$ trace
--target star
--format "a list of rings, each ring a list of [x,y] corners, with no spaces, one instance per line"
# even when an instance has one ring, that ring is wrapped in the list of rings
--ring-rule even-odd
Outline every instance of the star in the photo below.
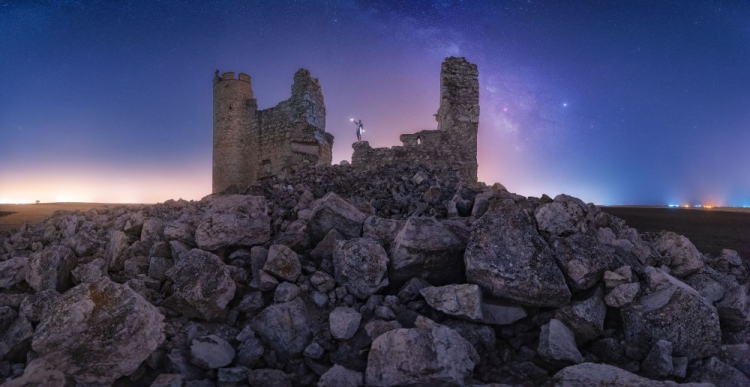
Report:
[[[562,105],[563,107],[567,107],[568,105],[568,104],[564,102]]]

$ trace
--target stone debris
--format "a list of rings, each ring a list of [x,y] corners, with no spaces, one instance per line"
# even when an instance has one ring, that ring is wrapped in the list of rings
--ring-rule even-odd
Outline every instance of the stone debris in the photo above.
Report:
[[[196,201],[172,200],[154,205],[121,206],[74,212],[59,211],[40,223],[23,225],[18,231],[0,233],[0,383],[4,386],[130,385],[175,386],[384,386],[388,385],[559,386],[606,385],[672,386],[690,382],[750,386],[748,262],[730,249],[716,257],[699,253],[688,239],[670,232],[641,233],[599,208],[566,195],[525,197],[475,181],[476,158],[471,150],[479,103],[473,99],[477,68],[457,58],[444,66],[445,85],[436,130],[402,136],[405,146],[381,150],[357,143],[353,165],[314,165],[327,154],[306,158],[306,146],[323,140],[297,141],[294,160],[254,172],[262,180]],[[307,105],[303,98],[274,111],[292,115],[268,118],[282,123],[325,115],[285,109]],[[318,95],[311,79],[302,72],[293,96]],[[442,149],[446,140],[467,142]],[[463,153],[452,160],[443,150]],[[441,162],[430,162],[434,155],[445,155]],[[375,160],[372,169],[361,162]]]

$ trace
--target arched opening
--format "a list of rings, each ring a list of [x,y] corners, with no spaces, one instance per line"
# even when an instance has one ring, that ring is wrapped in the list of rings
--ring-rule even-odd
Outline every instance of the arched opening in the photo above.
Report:
[[[418,137],[417,140],[417,145],[421,145],[421,137]]]

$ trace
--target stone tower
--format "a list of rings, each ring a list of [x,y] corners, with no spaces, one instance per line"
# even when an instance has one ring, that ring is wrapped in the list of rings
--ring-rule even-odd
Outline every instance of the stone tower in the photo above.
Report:
[[[250,76],[241,72],[236,80],[234,72],[226,72],[219,76],[217,71],[213,81],[213,164],[212,193],[222,193],[233,187],[238,190],[244,190],[251,182],[274,176],[304,165],[326,164],[330,165],[332,156],[333,136],[325,131],[325,109],[321,88],[317,78],[312,78],[309,71],[301,69],[295,73],[290,98],[269,109],[257,110],[257,101],[253,96]]]

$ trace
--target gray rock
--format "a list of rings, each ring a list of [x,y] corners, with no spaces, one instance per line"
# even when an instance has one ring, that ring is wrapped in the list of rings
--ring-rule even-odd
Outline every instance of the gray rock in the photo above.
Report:
[[[550,322],[542,326],[537,351],[542,358],[549,360],[563,361],[576,363],[582,363],[584,360],[576,346],[574,333],[560,321],[556,319],[551,319]]]
[[[56,387],[63,387],[68,386],[65,374],[57,369],[44,358],[37,358],[28,364],[23,371],[23,375],[13,380],[8,380],[2,387],[29,387],[33,386]]]
[[[19,283],[23,282],[25,279],[26,272],[28,268],[28,257],[18,256],[7,260],[0,262],[0,288],[4,289],[8,289]]]
[[[401,324],[397,321],[388,321],[376,319],[376,320],[371,321],[365,325],[365,330],[367,334],[370,338],[373,341],[382,334],[392,330],[402,328]]]
[[[613,289],[620,285],[633,282],[632,275],[632,271],[630,266],[623,266],[613,271],[605,271],[603,278],[607,290]]]
[[[362,315],[354,309],[347,307],[337,307],[329,314],[329,327],[333,338],[341,340],[347,340],[353,337],[358,330]]]
[[[486,294],[496,297],[509,299],[522,305],[546,307],[560,307],[569,303],[571,294],[566,284],[564,276],[555,262],[554,254],[545,241],[537,232],[533,219],[510,199],[496,202],[474,225],[472,234],[464,256],[467,282],[478,284]]]
[[[705,265],[702,254],[698,251],[688,238],[673,232],[669,232],[663,231],[654,242],[654,246],[659,253],[663,255],[663,264],[669,267],[673,276],[680,278],[696,272],[703,268]]]
[[[174,261],[171,259],[153,256],[149,258],[148,276],[157,280],[164,280],[166,277],[166,272],[174,265]]]
[[[283,245],[273,245],[269,247],[267,259],[262,270],[284,281],[294,282],[301,273],[301,265],[297,253],[288,247]]]
[[[339,241],[346,240],[346,238],[339,233],[336,229],[331,229],[319,243],[315,247],[309,254],[311,258],[312,258],[319,264],[324,260],[328,260],[332,259],[333,250],[334,250]]]
[[[356,238],[361,236],[363,224],[367,216],[351,204],[334,193],[330,192],[322,198],[316,201],[312,209],[312,214],[307,229],[313,242],[321,241],[331,229],[335,229],[346,239]]]
[[[124,232],[117,230],[112,230],[109,234],[109,239],[106,250],[105,257],[108,264],[107,268],[111,271],[120,271],[124,269],[124,262],[128,259],[128,255],[130,244],[127,236]]]
[[[275,351],[281,358],[285,358],[302,353],[309,342],[311,334],[306,307],[301,298],[297,298],[289,302],[271,305],[262,311],[253,321],[253,328],[259,335],[267,347]]]
[[[364,384],[371,386],[382,386],[416,384],[431,385],[438,383],[445,385],[462,385],[467,383],[479,358],[473,346],[452,329],[435,323],[419,315],[415,322],[415,328],[407,329],[398,329],[386,332],[379,336],[373,341],[368,358]]]
[[[184,243],[179,241],[174,240],[169,242],[172,258],[174,262],[178,262],[180,260],[181,256],[191,250],[190,246]]]
[[[60,292],[68,290],[72,285],[71,272],[77,264],[78,260],[74,252],[69,247],[57,245],[48,247],[41,251],[37,252],[31,254],[28,261],[28,267],[25,274],[25,280],[31,287],[37,291],[41,291],[47,289],[54,289]]]
[[[101,258],[98,258],[86,264],[76,266],[71,272],[71,275],[74,283],[91,283],[96,282],[102,277],[107,275],[107,261]]]
[[[258,277],[258,289],[263,292],[274,290],[279,283],[277,279],[273,276],[261,270]]]
[[[607,305],[614,308],[621,308],[630,304],[633,302],[640,291],[640,283],[637,282],[633,283],[628,283],[620,285],[607,294],[604,300]]]
[[[369,238],[357,238],[345,241],[340,241],[334,250],[333,257],[334,270],[336,282],[346,287],[346,291],[363,300],[389,284],[387,275],[389,259],[381,245]]]
[[[482,322],[486,324],[497,325],[510,325],[521,319],[525,318],[527,314],[524,308],[514,305],[497,301],[492,301],[485,299],[482,304]]]
[[[25,359],[25,353],[28,352],[28,347],[34,333],[34,329],[31,322],[21,316],[16,319],[0,336],[0,359],[12,359],[16,360]]]
[[[17,311],[9,306],[0,306],[0,332],[5,332],[12,323],[18,318],[19,314]]]
[[[251,292],[246,295],[240,302],[237,307],[237,310],[244,313],[253,313],[263,308],[264,304],[263,298],[261,292]]]
[[[47,311],[60,299],[60,294],[56,290],[48,289],[27,296],[20,305],[19,311],[21,316],[33,322],[39,322]]]
[[[559,387],[605,386],[628,386],[651,387],[660,387],[679,386],[671,381],[665,382],[652,380],[639,376],[627,371],[611,365],[605,364],[583,363],[564,368],[555,374],[548,383],[552,386]]]
[[[723,298],[716,306],[719,316],[722,328],[726,330],[740,330],[747,326],[749,321],[748,316],[750,312],[750,300],[748,296],[748,289],[747,285],[739,285],[727,290]]]
[[[249,368],[242,366],[238,366],[238,367],[220,368],[217,374],[217,379],[219,386],[231,386],[244,385],[251,371]]]
[[[398,293],[398,297],[400,302],[404,304],[417,300],[420,295],[420,290],[424,288],[432,286],[429,282],[419,277],[413,277],[406,282],[401,288]]]
[[[578,301],[574,301],[569,305],[557,310],[555,318],[561,321],[574,332],[578,344],[584,343],[599,337],[603,331],[607,308],[603,299],[603,290],[599,287],[588,297]]]
[[[265,350],[261,342],[253,336],[242,341],[237,350],[237,363],[242,366],[253,368],[265,353]]]
[[[143,256],[136,256],[131,259],[127,260],[124,264],[124,275],[128,278],[136,278],[141,275],[145,275],[148,271],[149,265],[149,261],[147,257]]]
[[[712,383],[717,386],[726,387],[745,387],[750,385],[750,380],[741,372],[735,368],[723,362],[716,357],[711,357],[703,362],[703,364],[693,369],[687,381],[692,382],[697,382]]]
[[[252,246],[262,244],[270,240],[270,218],[267,214],[267,206],[266,199],[261,196],[237,195],[225,195],[223,196],[215,196],[209,199],[209,208],[195,233],[195,239],[199,248],[206,250],[213,250],[227,246]]]
[[[394,312],[390,307],[384,306],[378,306],[375,310],[375,317],[380,319],[387,320],[394,320],[397,318]]]
[[[662,272],[663,276],[669,280],[669,285],[661,290],[641,297],[637,301],[631,308],[621,309],[621,314],[625,341],[631,346],[638,347],[645,355],[650,349],[652,344],[660,339],[671,342],[673,347],[673,356],[695,359],[711,356],[718,352],[721,339],[721,334],[718,314],[714,306],[693,289],[670,275]]]
[[[732,267],[738,267],[742,265],[742,260],[737,251],[729,249],[723,249],[719,257],[715,260],[718,265],[718,269],[722,269],[725,271]]]
[[[593,237],[586,235],[572,235],[566,238],[553,237],[551,240],[551,245],[555,252],[555,256],[560,266],[568,281],[569,286],[572,291],[579,291],[588,289],[595,285],[602,277],[607,269],[612,268],[615,260],[613,253],[608,246],[602,245]]]
[[[257,387],[292,387],[292,377],[280,370],[272,369],[257,369],[250,371],[248,378],[248,382],[250,386]]]
[[[667,273],[660,269],[654,268],[656,267],[646,266],[643,272],[643,276],[645,281],[646,287],[649,293],[659,291],[670,287],[672,283]]]
[[[234,297],[236,286],[226,266],[218,256],[198,249],[194,249],[182,255],[182,259],[166,272],[166,277],[173,281],[174,294],[170,297],[182,308],[181,312],[190,317],[199,318],[209,321],[219,318],[225,310],[226,306]]]
[[[318,291],[322,293],[327,293],[335,288],[336,283],[333,277],[326,273],[322,271],[315,271],[310,277],[310,281],[314,288]]]
[[[672,357],[672,375],[673,375],[679,378],[683,378],[687,375],[688,357]]]
[[[251,281],[249,285],[254,288],[258,288],[260,279],[260,273],[264,266],[267,261],[268,255],[268,249],[261,246],[254,246],[250,251],[250,258],[251,270],[253,279]]]
[[[184,382],[183,376],[178,374],[160,374],[152,383],[149,387],[182,387]]]
[[[747,375],[750,375],[750,344],[744,343],[739,344],[729,345],[722,345],[721,350],[721,357],[730,365]]]
[[[116,284],[105,277],[93,284],[81,284],[63,294],[43,317],[36,329],[32,343],[33,350],[59,370],[72,377],[80,383],[103,384],[111,384],[119,377],[133,373],[138,367],[164,340],[164,316],[153,306],[127,286]]]
[[[199,337],[193,340],[190,347],[191,361],[194,364],[205,369],[214,369],[223,367],[231,363],[235,356],[235,352],[231,345],[225,340],[218,336],[213,335]]]
[[[436,309],[450,315],[477,321],[482,319],[482,294],[480,289],[477,285],[471,284],[454,284],[438,287],[427,287],[420,290],[420,294],[424,297],[427,304]]]
[[[305,348],[304,353],[303,351],[304,356],[314,359],[318,359],[322,357],[325,351],[317,342],[313,342]]]
[[[300,292],[300,288],[294,284],[287,282],[283,282],[276,287],[274,295],[274,302],[279,303],[287,302],[292,300],[299,296]]]
[[[389,253],[390,260],[389,275],[391,283],[399,285],[413,277],[421,277],[433,284],[440,285],[464,282],[464,268],[463,255],[466,244],[434,218],[428,217],[412,217],[407,220],[395,238]]]
[[[164,240],[164,223],[160,219],[156,218],[149,218],[144,220],[140,237],[140,241],[148,242],[149,244],[153,244]]]
[[[403,220],[387,219],[374,216],[370,216],[364,221],[363,228],[363,237],[368,237],[375,240],[386,248],[390,246],[405,223]]]
[[[195,227],[189,223],[177,220],[177,221],[166,222],[164,229],[164,239],[167,241],[171,241],[176,240],[188,245],[195,245]]]
[[[672,346],[670,342],[663,340],[657,340],[648,354],[641,364],[641,368],[646,375],[653,378],[663,378],[673,373]]]
[[[348,369],[340,365],[336,364],[323,374],[320,378],[317,385],[319,387],[359,387],[364,385],[364,378],[362,373]]]
[[[557,236],[564,236],[572,234],[583,234],[587,232],[586,219],[586,205],[579,199],[571,197],[567,195],[562,194],[555,197],[553,202],[544,204],[536,209],[535,216],[539,230]]]
[[[696,273],[684,278],[684,282],[696,290],[710,302],[714,303],[722,299],[724,296],[726,289],[723,285],[711,277],[711,275],[703,273]]]

